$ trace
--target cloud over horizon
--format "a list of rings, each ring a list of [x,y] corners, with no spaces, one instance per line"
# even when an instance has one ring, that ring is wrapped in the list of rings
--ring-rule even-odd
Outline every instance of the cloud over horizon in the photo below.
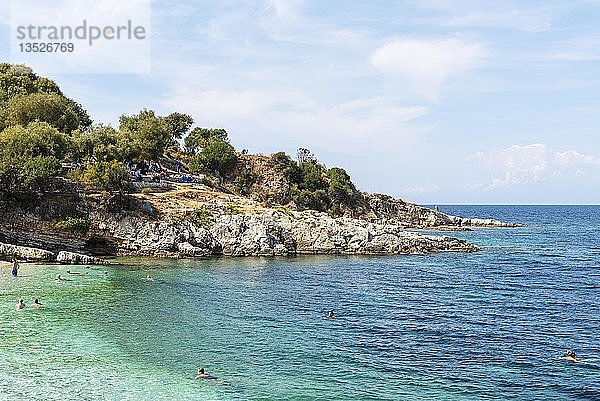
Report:
[[[376,49],[371,58],[371,63],[385,75],[394,79],[399,78],[407,82],[417,95],[428,100],[437,100],[444,84],[450,77],[474,68],[490,53],[482,43],[469,43],[456,38],[430,40],[409,38],[392,41]]]
[[[546,144],[537,143],[526,145],[513,145],[505,149],[486,152],[479,152],[467,159],[473,160],[484,166],[494,176],[486,188],[491,189],[503,188],[525,184],[532,184],[562,176],[585,175],[589,166],[600,166],[600,158],[590,155],[582,154],[575,150],[557,151],[550,150]]]

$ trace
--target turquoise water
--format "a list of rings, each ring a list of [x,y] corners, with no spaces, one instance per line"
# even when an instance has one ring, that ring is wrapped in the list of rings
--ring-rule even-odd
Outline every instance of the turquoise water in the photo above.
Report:
[[[600,400],[600,207],[442,207],[443,211],[455,214],[498,218],[526,223],[524,228],[453,233],[483,247],[474,254],[443,254],[426,256],[217,259],[189,261],[125,260],[126,267],[108,267],[108,278],[103,278],[103,268],[24,265],[19,278],[13,279],[6,263],[0,278],[0,400],[358,400]],[[585,362],[571,363],[558,359],[566,348],[574,348]],[[30,305],[37,296],[45,306],[17,311],[14,305],[21,296]],[[219,377],[220,381],[193,380],[198,366]],[[325,319],[327,309],[336,309],[337,319]],[[53,281],[57,272],[70,281]],[[155,278],[154,283],[143,279],[149,274]],[[69,276],[67,269],[83,273]]]

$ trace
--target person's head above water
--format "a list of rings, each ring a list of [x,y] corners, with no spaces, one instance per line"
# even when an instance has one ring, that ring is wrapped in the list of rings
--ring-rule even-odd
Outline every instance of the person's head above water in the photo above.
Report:
[[[198,368],[198,374],[204,374],[205,372],[204,368],[203,367],[199,367],[201,368]]]

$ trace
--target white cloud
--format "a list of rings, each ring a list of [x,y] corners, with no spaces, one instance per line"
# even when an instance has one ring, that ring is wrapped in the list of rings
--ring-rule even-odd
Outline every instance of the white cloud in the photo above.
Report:
[[[494,176],[487,188],[491,189],[522,184],[529,184],[547,180],[553,177],[558,177],[571,174],[584,175],[586,166],[593,165],[600,165],[600,158],[580,153],[574,150],[569,150],[561,152],[549,150],[546,145],[537,143],[526,145],[513,145],[505,149],[486,152],[478,152],[467,160],[478,161],[485,165]]]
[[[600,158],[589,155],[582,154],[574,150],[569,150],[564,152],[558,152],[554,153],[554,158],[558,165],[565,166],[574,166],[580,164],[600,164]]]
[[[241,91],[207,90],[192,88],[188,85],[180,87],[163,102],[163,108],[190,113],[200,125],[223,126],[230,131],[237,146],[264,149],[275,146],[284,147],[310,146],[316,150],[333,150],[344,153],[357,154],[377,150],[388,153],[407,147],[418,131],[410,122],[426,113],[427,107],[404,107],[396,105],[383,98],[361,98],[329,106],[325,106],[302,92],[282,89],[257,89]]]
[[[475,68],[489,53],[481,43],[467,43],[455,38],[436,40],[400,39],[386,44],[378,48],[371,57],[371,63],[384,74],[393,78],[400,78],[406,80],[417,95],[429,100],[436,100],[443,85],[450,76]]]

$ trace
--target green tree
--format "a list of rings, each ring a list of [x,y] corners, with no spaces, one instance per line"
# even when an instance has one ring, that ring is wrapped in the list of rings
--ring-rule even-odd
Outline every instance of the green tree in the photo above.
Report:
[[[323,166],[313,161],[299,163],[299,167],[301,176],[301,181],[298,185],[299,189],[306,189],[311,191],[324,190],[327,188],[327,183],[324,178],[324,170]]]
[[[165,117],[165,121],[171,133],[173,139],[181,139],[190,129],[194,122],[193,118],[189,115],[175,112]]]
[[[290,182],[290,183],[298,185],[302,180],[302,174],[297,162],[295,161],[289,156],[284,152],[278,152],[271,156],[272,160],[276,162],[276,167],[283,172],[283,173]]]
[[[325,190],[319,190],[313,191],[304,189],[294,193],[292,197],[297,206],[301,209],[308,209],[320,211],[324,212],[328,209],[329,205],[329,199]]]
[[[44,93],[52,93],[62,95],[61,91],[54,81],[47,78],[37,76],[30,67],[22,65],[14,65],[2,63],[0,66],[0,102],[6,102],[14,97],[26,95],[39,92]]]
[[[79,119],[76,113],[73,109],[73,104],[67,99],[60,95],[53,93],[34,93],[15,97],[9,100],[6,107],[6,126],[20,125],[25,126],[31,122],[40,121],[46,122],[62,132],[69,134],[80,126]]]
[[[217,172],[225,176],[235,165],[237,161],[237,156],[233,147],[228,143],[219,141],[208,144],[208,146],[204,147],[201,152],[193,156],[189,164],[190,170],[195,173],[212,172]]]
[[[343,205],[348,206],[352,206],[355,202],[356,189],[350,178],[350,177],[344,169],[337,167],[327,170],[327,176],[329,180],[328,196],[331,203],[331,212],[335,215],[339,214]]]
[[[38,76],[28,67],[20,65],[0,64],[0,124],[2,128],[12,125],[25,125],[30,122],[37,121],[46,121],[61,131],[67,134],[77,128],[84,130],[89,128],[92,122],[89,116],[80,104],[64,96],[55,82],[47,78]],[[54,95],[52,96],[38,96],[40,95]],[[30,98],[31,95],[39,95]]]
[[[48,179],[62,174],[61,162],[71,147],[70,140],[67,136],[48,124],[41,122],[30,123],[27,127],[15,126],[3,130],[0,134],[0,194],[5,197],[44,189]]]
[[[223,129],[203,128],[196,127],[185,137],[184,142],[187,153],[195,154],[212,143],[217,142],[229,142],[227,131]]]
[[[123,153],[127,153],[122,147],[125,143],[120,133],[110,126],[99,125],[92,128],[89,132],[75,131],[72,136],[73,145],[73,157],[78,160],[107,161],[117,160],[121,161],[124,160]]]
[[[128,116],[124,115],[120,117],[120,130],[130,144],[129,150],[131,151],[129,156],[133,159],[158,161],[172,141],[172,133],[170,128],[163,117],[157,116],[154,111],[145,109],[136,115]]]

